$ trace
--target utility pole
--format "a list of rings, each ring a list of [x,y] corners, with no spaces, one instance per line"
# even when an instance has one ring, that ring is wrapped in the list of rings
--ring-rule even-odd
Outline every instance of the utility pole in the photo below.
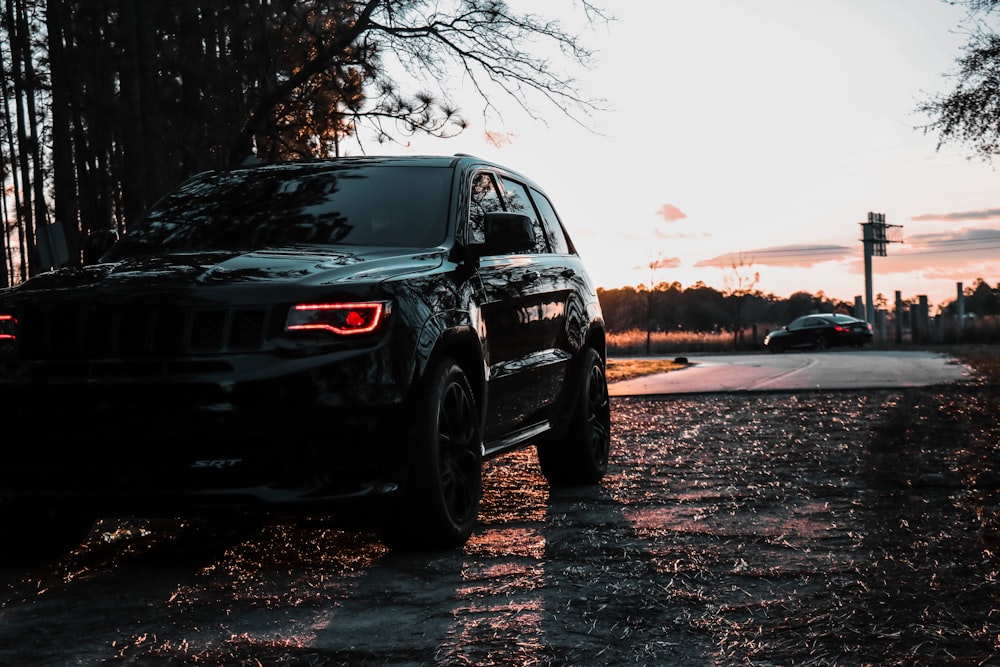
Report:
[[[864,247],[865,284],[866,292],[866,319],[870,324],[875,325],[875,309],[873,297],[872,266],[872,256],[886,256],[886,244],[892,242],[902,242],[901,225],[888,225],[885,221],[885,213],[868,212],[868,222],[860,224],[862,228],[862,240]]]

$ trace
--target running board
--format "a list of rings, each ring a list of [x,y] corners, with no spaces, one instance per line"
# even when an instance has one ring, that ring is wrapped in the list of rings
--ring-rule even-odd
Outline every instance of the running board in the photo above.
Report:
[[[546,421],[531,425],[499,439],[484,442],[483,447],[483,458],[488,459],[525,445],[532,439],[551,430],[552,427],[550,421]]]

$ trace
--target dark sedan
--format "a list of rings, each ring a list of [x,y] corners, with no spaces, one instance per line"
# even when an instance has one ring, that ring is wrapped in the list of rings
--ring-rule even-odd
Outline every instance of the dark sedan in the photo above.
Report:
[[[550,200],[535,182],[508,169],[470,156],[335,159],[261,166],[197,175],[168,195],[93,264],[51,271],[0,293],[0,402],[7,431],[0,474],[0,515],[6,535],[25,537],[24,549],[46,550],[75,544],[100,516],[175,516],[230,510],[321,513],[376,530],[386,543],[397,548],[450,548],[464,543],[477,523],[483,461],[523,447],[536,446],[541,470],[552,484],[594,484],[605,474],[610,446],[610,412],[605,375],[605,330],[596,290]]]
[[[764,344],[771,352],[778,353],[791,349],[804,348],[819,350],[840,346],[861,347],[870,342],[873,337],[872,326],[866,321],[843,314],[814,314],[797,318],[782,328],[771,332],[764,338]]]

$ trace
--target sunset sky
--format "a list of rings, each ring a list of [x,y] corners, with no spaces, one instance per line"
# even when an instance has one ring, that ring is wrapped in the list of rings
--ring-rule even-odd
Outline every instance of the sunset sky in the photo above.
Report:
[[[471,127],[456,139],[415,139],[405,150],[416,153],[470,153],[498,161],[533,177],[549,192],[598,284],[605,288],[678,281],[686,288],[699,280],[720,290],[735,258],[761,276],[756,288],[782,298],[801,290],[850,301],[865,293],[860,225],[870,211],[884,213],[888,224],[899,225],[903,243],[889,244],[887,257],[874,257],[874,290],[892,300],[897,289],[905,299],[927,294],[932,305],[954,298],[958,281],[969,287],[980,277],[995,287],[1000,281],[1000,172],[958,145],[936,149],[938,137],[918,129],[929,121],[915,110],[922,99],[952,90],[955,61],[967,39],[966,11],[939,0],[718,0],[702,2],[620,0],[605,4],[617,19],[609,25],[588,29],[569,0],[531,10],[562,19],[597,56],[589,71],[564,65],[568,76],[579,79],[584,96],[605,99],[608,110],[585,118],[586,128],[540,101],[529,102],[546,120],[532,120],[511,101],[495,98],[503,114],[483,118],[481,101],[463,95],[461,78],[449,83]],[[367,143],[368,153],[400,151]]]

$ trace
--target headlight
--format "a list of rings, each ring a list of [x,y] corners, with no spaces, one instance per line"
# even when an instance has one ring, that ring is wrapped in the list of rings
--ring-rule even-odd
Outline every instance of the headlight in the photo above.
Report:
[[[387,318],[391,309],[389,302],[375,301],[371,302],[346,302],[297,304],[291,308],[286,319],[285,332],[306,331],[327,331],[339,335],[354,335],[370,333],[379,329]]]

